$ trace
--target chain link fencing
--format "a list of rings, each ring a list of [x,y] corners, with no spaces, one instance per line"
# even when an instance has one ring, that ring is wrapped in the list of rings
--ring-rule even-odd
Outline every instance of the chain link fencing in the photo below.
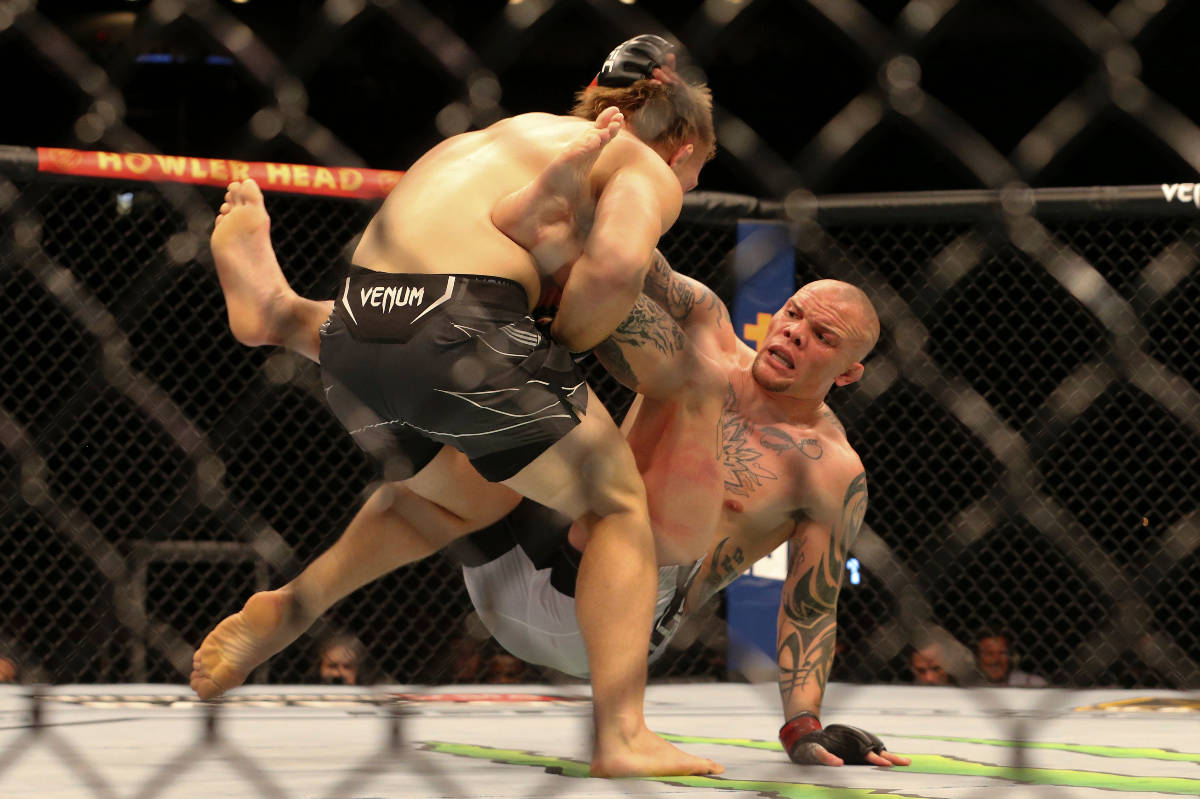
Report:
[[[60,88],[37,118],[60,122],[53,146],[155,153],[146,100],[161,88],[141,55],[166,55],[182,69],[214,68],[182,105],[175,141],[219,111],[238,119],[225,137],[180,152],[330,165],[402,167],[437,139],[570,94],[531,53],[554,41],[599,39],[595,56],[631,34],[673,30],[714,87],[721,153],[711,172],[778,203],[724,197],[719,214],[701,201],[663,243],[670,261],[732,299],[733,207],[793,224],[800,280],[835,275],[864,285],[880,307],[885,333],[864,382],[833,398],[871,477],[872,508],[856,550],[864,579],[844,591],[838,622],[848,649],[836,662],[834,680],[906,681],[904,647],[930,628],[968,646],[978,630],[1000,623],[1013,633],[1024,667],[1060,684],[1196,687],[1200,645],[1194,626],[1200,542],[1196,502],[1198,440],[1196,187],[1187,182],[1080,197],[1030,192],[1070,174],[1099,182],[1147,182],[1113,153],[1137,147],[1160,177],[1200,169],[1195,99],[1172,83],[1197,6],[1177,0],[997,4],[924,0],[902,3],[724,1],[687,5],[543,2],[498,4],[478,14],[406,1],[300,3],[288,33],[263,10],[236,13],[221,2],[158,0],[133,6],[126,39],[86,48],[58,6],[15,0],[0,4],[0,40],[10,75],[37,72]],[[5,554],[0,563],[4,647],[31,682],[179,681],[201,636],[254,590],[284,582],[335,538],[362,499],[374,472],[322,406],[314,367],[283,352],[241,349],[230,337],[205,243],[219,191],[177,184],[49,182],[16,173],[0,179],[1,277],[9,310],[1,366]],[[363,642],[378,680],[406,682],[482,679],[481,667],[454,672],[460,641],[478,638],[455,568],[436,557],[377,582],[334,608],[310,639],[347,631]],[[290,279],[307,296],[331,297],[337,261],[372,211],[369,202],[271,194],[274,241]],[[762,95],[721,77],[744,58],[749,41],[761,74],[823,74],[799,127],[786,136],[758,124]],[[702,612],[654,678],[723,678],[720,603]],[[1004,84],[952,80],[954,30],[980,34],[980,57],[1010,58]],[[1029,24],[1046,47],[1076,54],[1049,74],[1022,77],[1020,59],[1004,53],[1004,33]],[[270,661],[253,679],[270,682],[315,680],[312,648],[300,645]],[[982,189],[986,192],[830,200],[823,195],[868,185]],[[390,34],[412,75],[405,104],[377,76],[397,68],[366,45]],[[325,58],[354,49],[363,80],[336,103]],[[421,132],[387,153],[353,131],[367,124]],[[1014,102],[1007,128],[982,130],[980,103]],[[594,370],[593,382],[618,414],[629,398]]]
[[[220,190],[186,183],[46,179],[3,144],[194,156],[187,168],[214,176],[212,159],[402,169],[439,139],[519,111],[564,108],[615,42],[645,32],[673,35],[714,90],[720,151],[704,183],[743,195],[695,197],[662,246],[672,264],[733,300],[737,218],[785,220],[794,240],[798,282],[831,275],[863,285],[880,310],[884,332],[863,381],[831,398],[869,473],[872,504],[854,552],[858,571],[842,590],[834,681],[909,682],[906,648],[933,635],[964,658],[979,631],[1001,626],[1013,636],[1021,667],[1061,686],[1200,688],[1200,636],[1194,623],[1200,582],[1200,332],[1197,210],[1200,132],[1190,52],[1200,6],[1187,0],[910,0],[707,0],[701,3],[540,0],[490,4],[371,0],[301,0],[283,23],[274,4],[186,0],[93,4],[0,0],[0,56],[8,109],[0,129],[0,276],[7,308],[0,362],[0,655],[16,663],[22,683],[182,683],[201,637],[255,590],[283,583],[335,539],[366,495],[376,472],[324,408],[315,366],[285,352],[240,347],[230,335],[206,242]],[[455,566],[438,555],[380,580],[334,607],[307,636],[254,673],[251,683],[316,682],[316,642],[347,633],[367,652],[370,680],[422,684],[485,680],[490,645],[472,616]],[[370,201],[270,192],[273,240],[290,281],[306,296],[331,297],[340,259],[375,207]],[[687,623],[651,680],[745,679],[728,668],[721,597]],[[285,795],[248,756],[226,745],[211,704],[202,737],[156,768],[136,795],[161,797],[184,779],[197,755],[214,754],[243,776],[253,796]],[[32,687],[30,731],[0,756],[2,775],[41,742],[97,796],[117,796],[84,753],[41,722],[41,688]],[[396,697],[367,697],[393,716],[382,750],[348,770],[331,795],[349,795],[390,764],[418,768],[402,745]],[[631,400],[593,364],[588,378],[617,416]],[[436,767],[427,776],[442,796],[466,792]],[[1028,188],[1096,184],[1135,187],[1077,190]],[[1027,722],[1014,718],[1010,738],[1028,741]],[[833,196],[927,189],[970,191]],[[563,679],[529,669],[528,681]]]
[[[795,227],[799,282],[834,275],[870,289],[887,330],[862,382],[832,398],[871,477],[872,507],[857,548],[861,579],[843,590],[838,622],[845,651],[834,678],[875,682],[908,680],[902,648],[933,626],[967,646],[983,628],[1004,627],[1019,645],[1023,667],[1062,685],[1195,686],[1200,640],[1191,622],[1197,573],[1196,467],[1200,434],[1196,258],[1200,242],[1194,209],[1153,188],[1113,193],[1106,202],[1049,197],[1030,214],[1006,211],[1000,196],[817,201]],[[244,348],[231,339],[210,258],[176,240],[188,222],[154,189],[143,184],[61,181],[12,183],[17,223],[6,237],[3,275],[11,312],[4,330],[4,437],[10,500],[4,509],[10,549],[0,579],[12,652],[53,682],[173,682],[187,673],[191,650],[215,621],[237,610],[250,593],[287,581],[339,534],[378,475],[322,404],[317,367],[283,351]],[[349,632],[363,643],[376,679],[407,684],[486,680],[474,639],[480,636],[454,564],[440,555],[392,574],[337,605],[303,644],[275,657],[254,679],[273,682],[316,681],[314,640]],[[373,203],[272,194],[273,239],[290,279],[307,296],[332,297],[340,259],[372,212]],[[779,204],[699,195],[662,245],[671,262],[732,299],[736,210],[774,216]],[[720,602],[699,613],[654,677],[726,679]],[[632,397],[592,363],[588,379],[615,414],[623,413]],[[212,189],[197,190],[207,208],[219,201]]]

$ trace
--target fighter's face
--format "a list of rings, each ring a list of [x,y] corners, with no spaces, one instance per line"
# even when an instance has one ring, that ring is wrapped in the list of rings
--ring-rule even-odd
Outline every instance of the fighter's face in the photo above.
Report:
[[[772,318],[753,365],[753,375],[760,385],[771,391],[785,391],[794,385],[825,387],[835,382],[854,362],[852,348],[855,332],[853,309],[826,292],[806,287],[795,293]]]

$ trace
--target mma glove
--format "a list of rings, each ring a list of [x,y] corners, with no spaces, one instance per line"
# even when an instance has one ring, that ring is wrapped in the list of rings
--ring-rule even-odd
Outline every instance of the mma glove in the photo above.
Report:
[[[870,765],[866,755],[872,752],[879,753],[887,748],[880,739],[867,731],[848,725],[834,724],[824,729],[815,714],[805,711],[787,722],[780,730],[779,736],[785,750],[793,762],[804,765],[819,765],[821,761],[813,753],[814,746],[820,746],[850,765]]]
[[[608,56],[594,82],[600,86],[618,88],[630,86],[638,80],[652,78],[654,69],[666,66],[666,56],[675,51],[670,42],[656,35],[647,34],[634,37],[617,46]]]

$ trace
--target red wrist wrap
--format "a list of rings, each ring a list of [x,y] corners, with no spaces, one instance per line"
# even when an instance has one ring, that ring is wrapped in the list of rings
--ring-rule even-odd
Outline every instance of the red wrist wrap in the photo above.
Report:
[[[779,731],[779,738],[786,752],[790,752],[795,742],[800,738],[812,732],[822,729],[822,725],[816,715],[808,711],[804,711],[784,724]]]

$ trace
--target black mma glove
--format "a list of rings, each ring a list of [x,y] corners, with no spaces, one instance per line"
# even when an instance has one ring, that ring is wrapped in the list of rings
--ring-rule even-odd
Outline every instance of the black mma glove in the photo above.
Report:
[[[601,86],[618,88],[630,86],[638,80],[652,78],[654,69],[666,65],[666,56],[674,51],[673,45],[661,37],[649,34],[634,37],[617,46],[607,57],[593,84]]]
[[[813,745],[819,745],[849,765],[870,765],[866,755],[872,752],[879,753],[887,749],[878,737],[862,729],[836,723],[824,729],[815,715],[806,711],[786,723],[780,730],[779,737],[790,759],[796,763],[806,765],[819,765],[821,761],[812,754]]]

